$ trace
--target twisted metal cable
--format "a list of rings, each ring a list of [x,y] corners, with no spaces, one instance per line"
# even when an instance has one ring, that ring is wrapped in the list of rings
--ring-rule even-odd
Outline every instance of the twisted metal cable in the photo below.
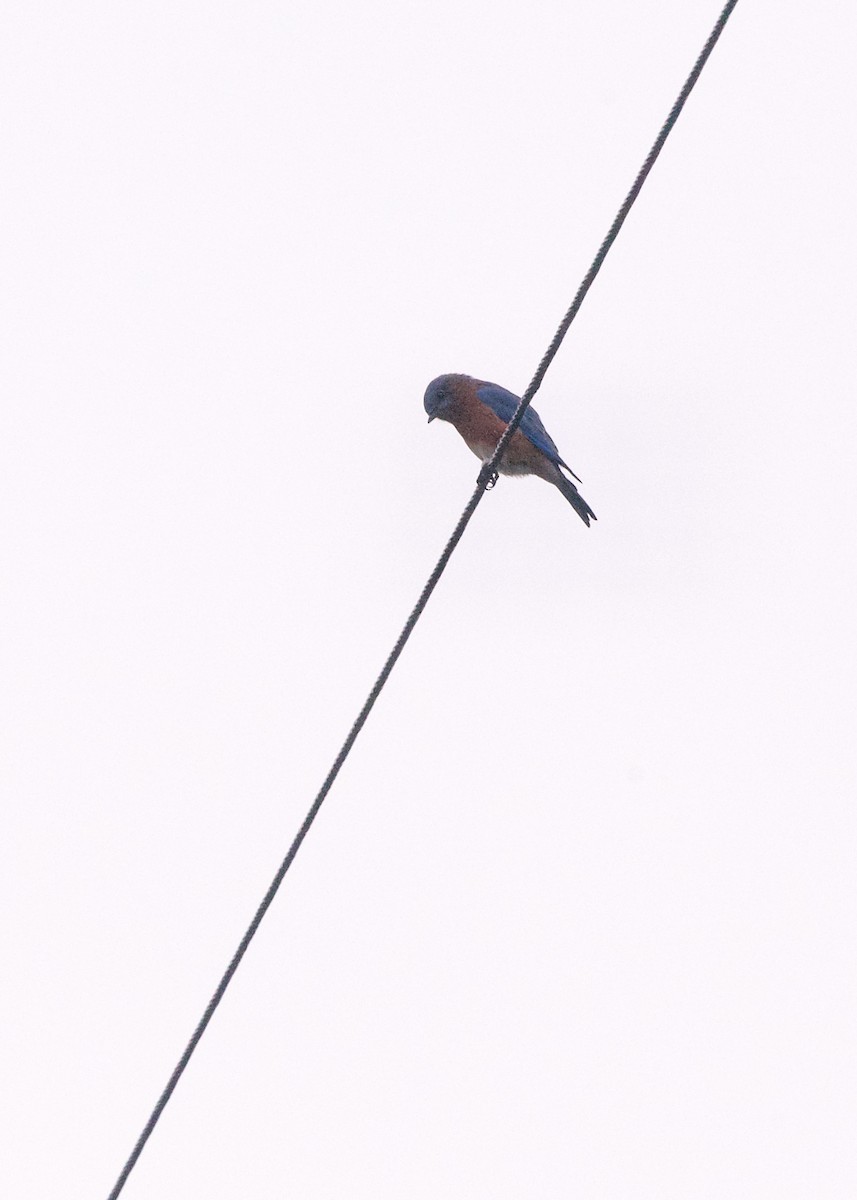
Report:
[[[480,471],[476,486],[417,601],[292,843],[145,1125],[107,1200],[117,1199],[210,1021],[286,874],[422,613],[450,558],[492,479],[498,463],[542,381],[585,297],[604,261],[737,2],[728,0],[592,263],[491,458]]]
[[[621,228],[682,110],[729,18],[738,0],[728,0],[710,34],[616,216],[574,298],[559,326],[532,379],[502,436],[489,463],[485,464],[481,478],[484,484],[493,474],[509,442],[541,384],[548,367],[552,361]]]

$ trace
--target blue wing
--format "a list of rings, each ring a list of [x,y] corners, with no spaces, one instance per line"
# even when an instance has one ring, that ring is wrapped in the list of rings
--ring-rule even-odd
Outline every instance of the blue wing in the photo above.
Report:
[[[536,411],[529,405],[518,428],[528,439],[552,461],[564,467],[577,479],[570,467],[561,459],[555,444],[549,435]],[[477,395],[505,423],[509,423],[521,399],[498,385],[486,382],[477,385]]]

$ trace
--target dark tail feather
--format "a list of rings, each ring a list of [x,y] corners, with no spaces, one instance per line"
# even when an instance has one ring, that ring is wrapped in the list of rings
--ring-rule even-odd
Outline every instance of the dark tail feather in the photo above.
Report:
[[[595,514],[580,494],[576,486],[559,471],[557,471],[556,485],[578,514],[586,525],[590,526],[590,520],[597,520]]]

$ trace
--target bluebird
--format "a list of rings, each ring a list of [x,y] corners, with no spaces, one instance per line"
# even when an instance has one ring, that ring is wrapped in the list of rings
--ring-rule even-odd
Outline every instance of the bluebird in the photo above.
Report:
[[[473,453],[484,462],[489,461],[504,430],[521,399],[500,386],[462,374],[446,374],[435,379],[429,384],[424,397],[424,406],[430,422],[436,418],[452,423]],[[528,407],[498,466],[501,473],[509,475],[534,474],[555,485],[569,502],[588,527],[595,515],[574,484],[562,473],[561,468],[580,481],[563,460],[535,410]]]

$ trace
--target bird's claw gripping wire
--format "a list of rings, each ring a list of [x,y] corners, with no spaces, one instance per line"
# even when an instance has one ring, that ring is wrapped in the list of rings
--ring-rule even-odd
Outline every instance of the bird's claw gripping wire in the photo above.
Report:
[[[499,478],[498,471],[490,469],[490,465],[486,463],[480,471],[477,482],[487,491],[493,489]]]

